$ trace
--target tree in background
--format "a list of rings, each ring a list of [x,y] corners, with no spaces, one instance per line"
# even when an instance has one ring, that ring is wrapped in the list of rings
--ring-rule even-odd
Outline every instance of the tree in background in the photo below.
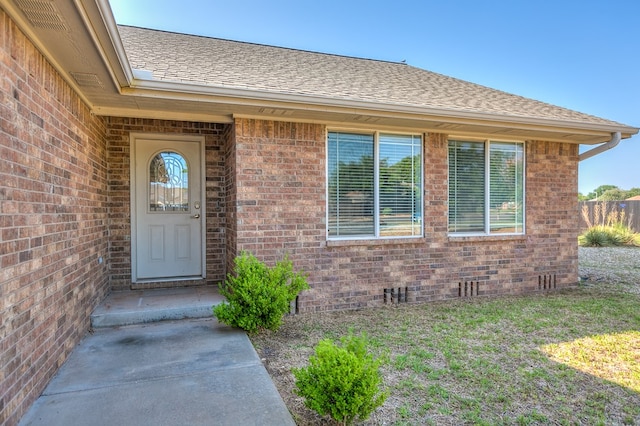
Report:
[[[588,201],[592,200],[605,201],[622,201],[640,194],[640,188],[632,188],[629,190],[624,190],[614,185],[602,185],[586,195],[578,193],[578,201]]]
[[[613,189],[619,189],[617,186],[613,185],[601,185],[594,190],[590,192],[585,196],[585,200],[594,200],[598,199],[599,200],[602,195],[603,194],[607,191]]]
[[[640,195],[640,188],[631,188],[627,193],[626,199]]]
[[[617,188],[613,188],[605,191],[597,198],[600,201],[618,201],[625,200],[627,191]]]

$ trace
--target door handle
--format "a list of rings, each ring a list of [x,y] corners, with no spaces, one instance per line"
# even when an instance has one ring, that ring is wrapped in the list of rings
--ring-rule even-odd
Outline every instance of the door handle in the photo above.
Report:
[[[200,214],[196,214],[190,217],[194,219],[198,219],[200,218]]]

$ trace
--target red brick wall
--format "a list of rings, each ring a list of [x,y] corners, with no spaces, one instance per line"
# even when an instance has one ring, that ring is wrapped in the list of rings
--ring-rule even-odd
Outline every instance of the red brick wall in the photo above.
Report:
[[[446,135],[430,134],[425,139],[425,213],[425,237],[417,240],[355,241],[326,242],[325,145],[325,128],[321,125],[238,119],[235,125],[236,149],[234,178],[237,182],[236,213],[237,217],[236,250],[249,250],[270,264],[287,253],[297,267],[308,271],[311,288],[300,296],[299,305],[302,312],[380,306],[384,303],[384,288],[409,287],[408,299],[411,303],[459,297],[459,283],[469,282],[480,283],[478,295],[509,294],[537,291],[550,278],[557,288],[575,284],[577,280],[576,204],[577,188],[577,147],[568,144],[527,142],[527,234],[523,236],[449,238],[447,234],[448,156]]]
[[[235,125],[228,127],[224,136],[225,146],[224,145],[225,170],[224,174],[225,182],[226,228],[225,250],[226,260],[226,271],[233,271],[233,261],[237,254],[237,199],[236,176],[237,165],[236,158],[235,129]]]
[[[225,272],[225,235],[226,231],[225,168],[225,139],[229,133],[229,126],[221,124],[110,117],[106,119],[107,127],[106,133],[109,183],[108,191],[110,246],[110,269],[111,285],[114,290],[129,289],[131,285],[131,271],[130,182],[130,133],[155,133],[185,135],[201,135],[205,136],[206,204],[206,235],[207,283],[217,283],[223,279]]]
[[[103,120],[92,115],[88,108],[5,14],[0,10],[0,324],[0,424],[14,425],[40,393],[74,346],[89,328],[89,314],[108,291],[107,266],[107,235],[106,186],[107,174]]]
[[[577,199],[578,189],[578,145],[534,141],[527,145],[527,173],[526,177],[527,203],[527,230],[534,248],[534,254],[536,273],[545,274],[557,274],[558,281],[564,284],[574,284],[578,282],[577,236],[579,232],[579,212]]]
[[[235,122],[235,173],[233,177],[236,183],[236,251],[247,250],[271,264],[289,253],[298,265],[307,269],[316,268],[318,259],[313,258],[325,243],[325,174],[324,129],[323,125],[240,119]]]

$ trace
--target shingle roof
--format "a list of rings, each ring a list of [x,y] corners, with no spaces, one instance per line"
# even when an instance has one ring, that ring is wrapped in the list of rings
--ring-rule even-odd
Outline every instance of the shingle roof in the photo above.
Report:
[[[132,68],[150,71],[154,80],[197,84],[206,86],[245,89],[282,94],[296,94],[350,101],[360,101],[403,106],[526,118],[555,120],[596,125],[619,125],[619,123],[497,90],[400,63],[350,57],[277,47],[119,25],[120,35]]]

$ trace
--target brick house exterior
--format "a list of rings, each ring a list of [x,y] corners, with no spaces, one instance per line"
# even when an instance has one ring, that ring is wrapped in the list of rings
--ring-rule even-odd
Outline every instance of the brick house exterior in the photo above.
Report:
[[[160,79],[148,87],[136,79],[144,69],[128,65],[112,36],[119,34],[105,1],[53,2],[54,23],[45,27],[10,0],[0,1],[0,372],[0,424],[16,424],[88,329],[90,313],[110,291],[170,285],[214,285],[223,279],[237,254],[246,249],[269,264],[286,255],[309,274],[310,289],[299,296],[298,310],[307,312],[384,306],[386,288],[406,288],[408,302],[423,302],[461,297],[527,293],[570,286],[577,282],[577,173],[579,144],[605,143],[615,131],[628,138],[639,129],[528,100],[507,118],[484,110],[471,117],[461,107],[459,117],[439,118],[431,112],[418,112],[419,104],[398,112],[391,102],[373,110],[374,95],[363,93],[364,102],[354,106],[351,100],[325,97],[322,86],[304,105],[300,97],[276,97],[267,101],[268,85],[247,89],[233,101],[236,92],[222,88],[215,101],[205,97],[206,79],[198,82],[201,94],[176,93],[184,86],[163,87],[171,94],[158,94]],[[131,143],[133,134],[196,135],[204,139],[204,272],[199,280],[154,282],[132,279]],[[327,236],[327,130],[342,127],[368,130],[409,128],[422,136],[423,204],[423,234],[418,238],[363,239],[332,239]],[[447,128],[463,134],[508,134],[524,143],[526,162],[526,230],[520,235],[451,236],[448,232],[449,174]],[[140,53],[159,51],[143,45],[161,34],[147,30],[122,28],[130,61],[138,63]],[[399,69],[391,64],[286,51],[303,59],[345,62],[350,67],[366,66]],[[88,70],[61,53],[60,37],[71,37],[87,56]],[[187,43],[213,43],[208,39],[161,33]],[[253,49],[256,61],[265,47],[244,44],[232,48]],[[86,31],[91,22],[94,37],[102,41],[101,53]],[[91,69],[93,55],[101,58],[101,74]],[[251,71],[235,67],[237,82]],[[108,78],[126,82],[114,89]],[[82,14],[74,14],[75,3],[83,6]],[[531,117],[522,114],[528,111],[545,111]],[[419,71],[406,67],[409,79]],[[471,85],[459,85],[466,90],[480,90]],[[66,31],[50,30],[55,23]],[[503,102],[511,109],[510,97]],[[113,65],[118,57],[122,68]]]

